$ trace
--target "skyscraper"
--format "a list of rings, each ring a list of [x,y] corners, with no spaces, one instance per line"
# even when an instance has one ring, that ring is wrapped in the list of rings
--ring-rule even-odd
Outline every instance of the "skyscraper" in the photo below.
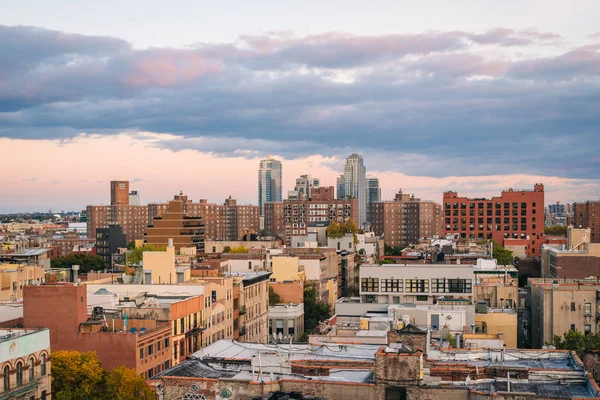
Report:
[[[345,197],[345,189],[344,176],[343,174],[339,176],[338,176],[336,180],[336,185],[337,199],[342,201]]]
[[[346,197],[349,196],[358,200],[358,213],[359,227],[364,227],[366,222],[366,169],[364,165],[362,156],[358,154],[352,154],[346,159],[346,163],[344,167],[343,179],[344,183],[344,193]]]
[[[370,177],[366,179],[366,195],[367,209],[366,216],[367,222],[371,223],[372,221],[371,215],[370,204],[376,202],[381,202],[381,190],[379,186],[379,182],[378,178]]]
[[[263,205],[267,202],[278,202],[282,201],[282,165],[280,161],[268,158],[270,159],[261,160],[259,165],[258,176],[258,199],[261,217],[263,214]]]
[[[320,186],[320,180],[317,178],[312,178],[311,175],[302,175],[296,179],[296,184],[293,191],[288,192],[288,199],[311,199],[312,189],[318,189]]]

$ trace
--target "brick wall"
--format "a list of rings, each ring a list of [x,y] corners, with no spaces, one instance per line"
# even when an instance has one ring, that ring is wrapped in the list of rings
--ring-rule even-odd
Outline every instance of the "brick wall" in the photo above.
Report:
[[[427,333],[403,333],[399,331],[388,331],[387,337],[388,339],[388,344],[395,343],[401,343],[409,347],[414,351],[418,349],[425,351],[427,348]]]

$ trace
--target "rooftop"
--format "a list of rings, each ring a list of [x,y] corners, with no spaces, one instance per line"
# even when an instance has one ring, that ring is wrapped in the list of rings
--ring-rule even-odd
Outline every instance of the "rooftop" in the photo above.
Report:
[[[33,329],[27,328],[29,329],[0,329],[0,343],[7,341],[17,339],[15,338],[21,337],[39,332],[48,329],[46,328],[37,328]]]

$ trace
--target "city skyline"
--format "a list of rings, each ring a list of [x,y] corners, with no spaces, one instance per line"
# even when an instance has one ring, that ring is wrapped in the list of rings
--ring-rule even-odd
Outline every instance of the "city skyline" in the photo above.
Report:
[[[272,155],[286,165],[283,190],[292,189],[294,178],[304,173],[320,177],[323,185],[335,185],[345,156],[359,152],[382,187],[382,198],[391,198],[398,187],[440,203],[442,191],[453,190],[470,195],[492,196],[499,190],[545,183],[548,203],[595,200],[600,192],[600,160],[593,145],[597,138],[600,80],[596,66],[600,63],[600,33],[593,17],[600,12],[600,3],[581,1],[576,6],[554,2],[532,1],[526,4],[499,4],[489,1],[468,1],[455,6],[428,0],[415,6],[380,0],[377,7],[347,3],[273,5],[265,3],[240,6],[247,18],[230,16],[231,4],[193,5],[177,8],[153,1],[120,5],[121,13],[114,15],[115,2],[87,5],[48,4],[27,0],[4,8],[0,20],[0,144],[6,173],[0,174],[0,185],[4,189],[0,212],[78,208],[105,200],[102,182],[125,178],[141,195],[143,203],[164,201],[183,188],[192,197],[221,201],[230,194],[247,204],[257,202],[251,175],[260,159]]]

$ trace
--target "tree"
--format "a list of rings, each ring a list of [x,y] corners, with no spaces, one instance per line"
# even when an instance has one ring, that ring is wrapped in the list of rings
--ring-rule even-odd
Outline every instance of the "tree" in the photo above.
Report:
[[[70,400],[101,399],[104,392],[103,390],[97,390],[103,385],[104,377],[104,372],[102,368],[95,352],[82,353],[75,351],[57,351],[52,353],[52,383],[53,398],[59,400]]]
[[[249,251],[246,247],[239,245],[241,246],[234,247],[230,249],[230,253],[248,253]]]
[[[273,288],[274,287],[269,286],[269,305],[272,306],[276,304],[278,304],[283,303],[283,299],[281,297]]]
[[[133,242],[128,243],[127,248],[128,250],[132,250],[135,249],[136,245],[135,247],[135,242],[131,241]]]
[[[128,252],[127,259],[127,265],[130,266],[135,264],[139,264],[143,259],[143,253],[147,251],[166,251],[166,245],[159,245],[147,244],[140,247],[136,247]]]
[[[150,388],[142,377],[133,369],[129,369],[122,366],[116,368],[108,373],[106,378],[107,394],[107,399],[122,400],[154,400],[155,396]]]
[[[231,247],[229,246],[224,246],[222,251],[223,253],[227,253],[231,252]]]
[[[344,225],[344,233],[351,233],[356,234],[358,230],[358,229],[353,220],[351,219],[349,219]]]
[[[514,265],[514,261],[513,252],[505,248],[495,241],[493,241],[493,258],[497,260],[497,265]]]
[[[334,221],[333,221],[328,225],[327,232],[327,236],[333,238],[341,238],[343,237],[345,232],[344,231],[345,227],[341,226],[344,224],[339,224]]]
[[[553,340],[553,345],[558,349],[575,351],[581,360],[583,360],[585,352],[591,350],[600,350],[600,333],[590,334],[585,335],[577,330],[569,330],[563,334],[562,339],[560,336],[554,335]]]
[[[86,273],[92,271],[102,270],[107,267],[104,261],[100,256],[94,255],[90,255],[83,253],[74,253],[69,255],[55,258],[51,260],[51,268],[70,268],[74,265],[80,265],[79,273]]]
[[[389,256],[398,256],[402,255],[403,248],[399,246],[393,246],[386,244],[384,244],[384,255]]]
[[[135,370],[124,367],[118,367],[109,372],[103,369],[95,352],[82,353],[75,351],[57,351],[52,353],[52,380],[53,398],[59,400],[153,400],[155,396],[142,377]]]
[[[330,309],[327,303],[321,301],[317,301],[317,293],[314,284],[310,283],[306,283],[304,290],[304,308],[305,312],[304,319],[305,332],[312,332],[317,327],[320,322],[330,318]]]
[[[543,232],[547,235],[549,235],[566,236],[567,234],[568,227],[563,225],[558,225],[556,226],[546,227]]]

